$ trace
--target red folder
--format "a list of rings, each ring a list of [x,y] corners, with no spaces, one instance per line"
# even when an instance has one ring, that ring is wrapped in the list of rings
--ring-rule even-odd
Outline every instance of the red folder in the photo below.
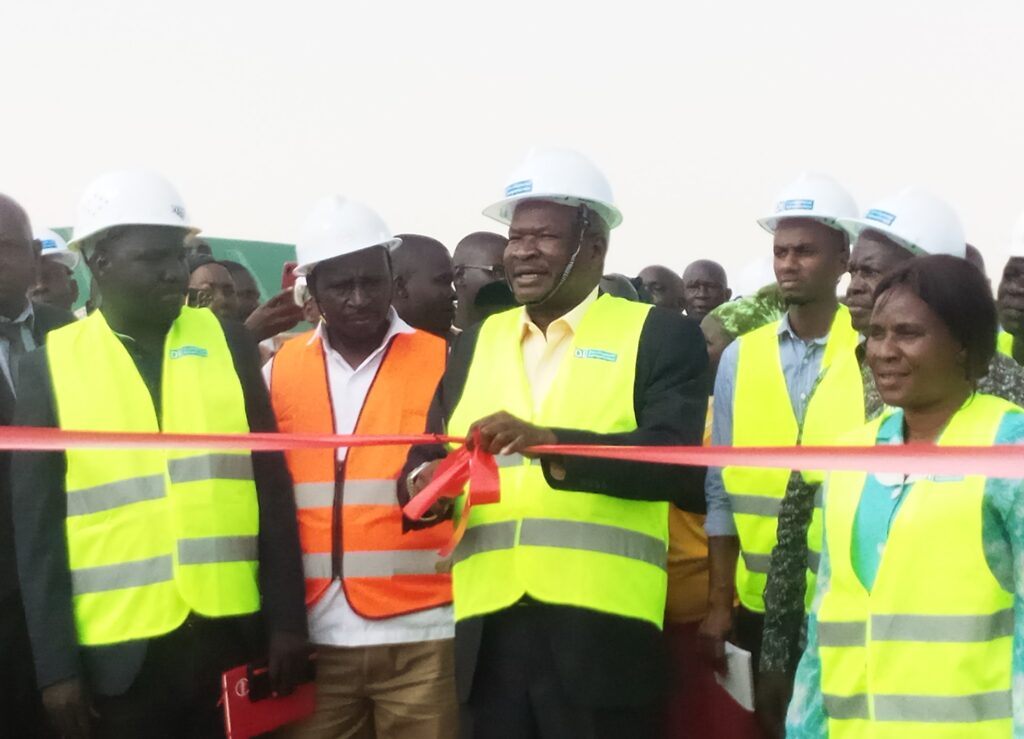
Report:
[[[222,674],[222,699],[227,739],[250,739],[311,715],[315,708],[315,682],[301,683],[288,697],[267,697],[255,700],[250,697],[250,688],[255,682],[266,680],[268,676],[267,668],[263,666],[242,665]]]

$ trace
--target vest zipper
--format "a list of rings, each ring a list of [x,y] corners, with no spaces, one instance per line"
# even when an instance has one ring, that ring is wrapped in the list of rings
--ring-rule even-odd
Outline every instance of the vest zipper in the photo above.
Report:
[[[332,579],[342,580],[343,574],[342,564],[343,560],[342,521],[341,521],[345,472],[345,460],[336,464],[334,495],[332,509],[332,529],[331,533],[332,547],[331,551],[332,561]]]

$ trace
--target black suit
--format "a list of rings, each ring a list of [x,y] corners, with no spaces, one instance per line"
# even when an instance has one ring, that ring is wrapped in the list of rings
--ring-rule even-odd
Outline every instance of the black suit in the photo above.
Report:
[[[205,660],[200,679],[257,655],[264,648],[263,625],[270,633],[281,631],[305,635],[306,622],[300,552],[290,476],[281,453],[256,453],[252,454],[259,508],[259,571],[263,622],[258,616],[211,620],[192,619],[172,634],[154,639],[129,641],[98,647],[79,647],[74,620],[64,524],[66,516],[65,455],[58,452],[15,453],[13,461],[14,518],[19,570],[40,688],[74,677],[84,677],[94,696],[126,696],[140,705],[154,698],[149,693],[169,690],[167,683],[161,684],[159,674],[196,668],[168,663],[175,660]],[[258,350],[241,324],[224,323],[225,335],[243,391],[251,431],[276,431],[276,424],[259,368]],[[45,352],[39,351],[25,356],[19,381],[16,421],[24,425],[57,426],[51,377]],[[143,354],[125,343],[158,408],[162,354]],[[159,724],[159,715],[149,720]]]
[[[502,735],[487,733],[473,704],[497,682],[506,679],[505,666],[492,663],[521,649],[534,653],[526,659],[549,666],[554,709],[545,717],[524,718],[522,712],[539,711],[536,701],[531,707],[508,705],[486,718],[487,723],[522,727],[508,734],[529,733],[530,720],[545,722],[553,734],[568,731],[584,736],[641,736],[653,729],[641,727],[635,722],[651,715],[666,682],[665,661],[660,631],[648,622],[573,607],[535,603],[527,598],[525,603],[485,617],[462,620],[456,625],[456,672],[460,703],[468,704],[477,719],[473,732],[477,736]],[[570,444],[643,445],[700,445],[703,437],[708,394],[706,345],[698,327],[678,314],[657,308],[651,310],[640,334],[633,398],[639,428],[629,433],[601,434],[581,429],[553,429],[560,443]],[[551,488],[596,493],[632,500],[669,500],[689,511],[703,512],[703,469],[607,460],[564,457],[565,479],[553,479],[548,462],[542,463],[545,476]],[[427,420],[430,432],[441,433],[462,395],[480,328],[476,326],[463,333],[456,343]],[[423,445],[411,450],[405,473],[426,461],[444,456],[443,448]],[[407,498],[403,475],[400,496]]]
[[[17,579],[11,516],[10,452],[0,451],[0,736],[33,736],[42,732],[42,719],[35,686],[35,678]],[[74,316],[68,312],[36,303],[33,307],[32,335],[36,345],[42,345],[49,331],[74,320]],[[0,374],[0,425],[7,426],[12,422],[15,406],[14,391],[4,375]],[[20,358],[11,356],[11,365]]]

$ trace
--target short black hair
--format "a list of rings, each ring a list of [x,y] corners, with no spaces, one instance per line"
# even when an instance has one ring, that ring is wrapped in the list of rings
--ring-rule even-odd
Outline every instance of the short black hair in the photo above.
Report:
[[[996,349],[998,322],[995,304],[988,281],[979,270],[964,259],[947,255],[932,255],[910,259],[887,274],[878,285],[874,294],[876,307],[883,294],[893,289],[901,287],[909,290],[923,301],[947,327],[953,337],[963,345],[967,356],[968,379],[974,381],[986,375]]]

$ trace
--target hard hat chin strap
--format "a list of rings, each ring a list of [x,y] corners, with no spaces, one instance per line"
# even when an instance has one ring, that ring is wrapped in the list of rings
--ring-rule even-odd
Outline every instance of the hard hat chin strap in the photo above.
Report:
[[[577,215],[577,219],[578,237],[575,249],[555,286],[543,297],[538,300],[533,301],[525,304],[531,306],[539,306],[545,304],[554,297],[567,281],[573,270],[577,259],[581,250],[583,240],[590,224],[586,206],[581,204],[578,208]]]

